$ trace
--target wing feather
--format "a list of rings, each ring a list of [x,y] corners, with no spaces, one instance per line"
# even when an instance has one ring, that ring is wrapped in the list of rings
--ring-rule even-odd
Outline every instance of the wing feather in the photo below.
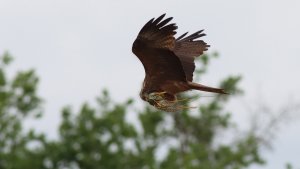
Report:
[[[195,65],[194,61],[196,57],[200,56],[203,52],[207,50],[209,46],[202,40],[198,40],[196,39],[205,36],[202,29],[200,30],[186,37],[185,36],[189,33],[187,32],[177,38],[175,43],[174,52],[179,58],[183,67],[186,77],[188,81],[192,81],[193,79],[193,73],[195,69]]]
[[[165,13],[156,19],[153,18],[144,25],[133,44],[132,50],[135,55],[139,58],[143,65],[145,69],[146,76],[146,80],[149,79],[147,84],[149,88],[158,88],[158,86],[169,80],[182,81],[186,81],[186,76],[179,58],[174,54],[173,50],[175,46],[175,40],[174,36],[176,33],[177,26],[174,23],[168,24],[173,18],[168,18],[163,20]],[[151,84],[149,87],[149,82]]]

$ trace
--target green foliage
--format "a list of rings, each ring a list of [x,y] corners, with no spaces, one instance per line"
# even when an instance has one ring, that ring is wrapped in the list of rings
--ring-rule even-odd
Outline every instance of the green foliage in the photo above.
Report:
[[[31,115],[36,116],[40,111],[41,100],[36,94],[37,85],[38,79],[35,75],[33,70],[20,72],[11,80],[6,76],[6,66],[8,66],[11,61],[11,57],[7,52],[2,56],[0,56],[0,168],[7,169],[30,168],[34,168],[36,162],[33,160],[36,156],[35,152],[30,149],[29,145],[33,142],[44,142],[45,140],[43,135],[37,134],[33,131],[29,131],[27,134],[22,131],[22,122],[27,116]]]
[[[293,169],[292,165],[288,163],[286,165],[286,169]]]
[[[12,61],[8,53],[1,57],[0,78],[0,169],[12,169],[35,168],[45,169],[74,168],[93,169],[97,168],[112,169],[172,169],[176,168],[189,169],[237,169],[246,168],[253,164],[263,164],[264,162],[259,152],[261,146],[256,136],[250,133],[239,137],[227,144],[221,142],[218,133],[229,129],[232,125],[230,113],[224,110],[224,106],[231,97],[242,92],[238,87],[241,76],[231,76],[223,80],[219,85],[227,90],[230,95],[217,95],[201,105],[196,109],[187,109],[181,112],[175,113],[162,112],[146,105],[141,110],[137,110],[131,98],[123,103],[114,103],[107,90],[103,91],[97,99],[97,106],[94,107],[87,103],[83,104],[78,112],[74,112],[71,107],[65,107],[61,114],[62,120],[58,130],[59,138],[55,140],[47,140],[43,134],[38,134],[33,130],[26,132],[22,129],[22,122],[27,118],[38,118],[41,114],[41,99],[37,94],[38,79],[33,70],[19,72],[14,78],[8,79],[4,68]],[[205,55],[199,59],[200,69],[196,71],[196,77],[206,72],[210,58],[219,55],[216,53],[211,55]],[[202,98],[196,92],[192,95],[185,95],[191,98]],[[130,118],[137,118],[139,123],[132,123]],[[190,106],[188,101],[184,101],[185,106]]]

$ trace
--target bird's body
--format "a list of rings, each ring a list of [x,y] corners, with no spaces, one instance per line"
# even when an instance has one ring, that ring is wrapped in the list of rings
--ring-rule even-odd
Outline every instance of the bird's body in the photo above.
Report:
[[[173,112],[183,108],[177,102],[176,94],[193,89],[210,92],[219,93],[225,93],[223,89],[213,88],[192,82],[193,78],[193,73],[195,69],[195,65],[194,61],[195,57],[200,56],[210,46],[201,40],[196,39],[206,35],[202,33],[203,30],[197,32],[186,37],[185,38],[186,33],[175,39],[174,34],[175,36],[177,27],[175,24],[167,24],[173,18],[169,18],[162,20],[165,15],[165,13],[156,19],[152,19],[144,25],[133,44],[132,50],[135,55],[139,58],[143,65],[145,70],[145,77],[140,95],[141,98],[157,108],[165,111],[169,111]]]

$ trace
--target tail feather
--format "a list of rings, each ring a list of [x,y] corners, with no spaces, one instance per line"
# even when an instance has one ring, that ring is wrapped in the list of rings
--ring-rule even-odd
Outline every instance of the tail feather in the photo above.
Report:
[[[199,84],[192,82],[188,82],[188,85],[193,89],[199,90],[202,91],[217,93],[222,94],[228,94],[224,89],[216,88],[211,87]]]

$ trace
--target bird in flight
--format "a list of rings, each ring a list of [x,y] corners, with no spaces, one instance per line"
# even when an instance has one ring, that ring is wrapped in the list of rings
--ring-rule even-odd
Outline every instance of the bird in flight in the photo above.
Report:
[[[172,17],[164,19],[165,13],[157,18],[153,18],[143,26],[133,44],[132,49],[133,53],[137,56],[144,66],[145,72],[145,77],[140,94],[140,97],[158,109],[170,112],[175,112],[184,108],[184,106],[181,106],[176,96],[179,93],[193,89],[203,91],[223,94],[227,94],[223,89],[215,88],[193,82],[193,73],[195,69],[195,64],[194,62],[195,58],[203,54],[203,51],[207,50],[209,46],[202,40],[197,39],[206,35],[201,30],[187,36],[188,32],[187,32],[175,39],[175,36],[177,27],[175,23],[169,23],[172,19]]]

